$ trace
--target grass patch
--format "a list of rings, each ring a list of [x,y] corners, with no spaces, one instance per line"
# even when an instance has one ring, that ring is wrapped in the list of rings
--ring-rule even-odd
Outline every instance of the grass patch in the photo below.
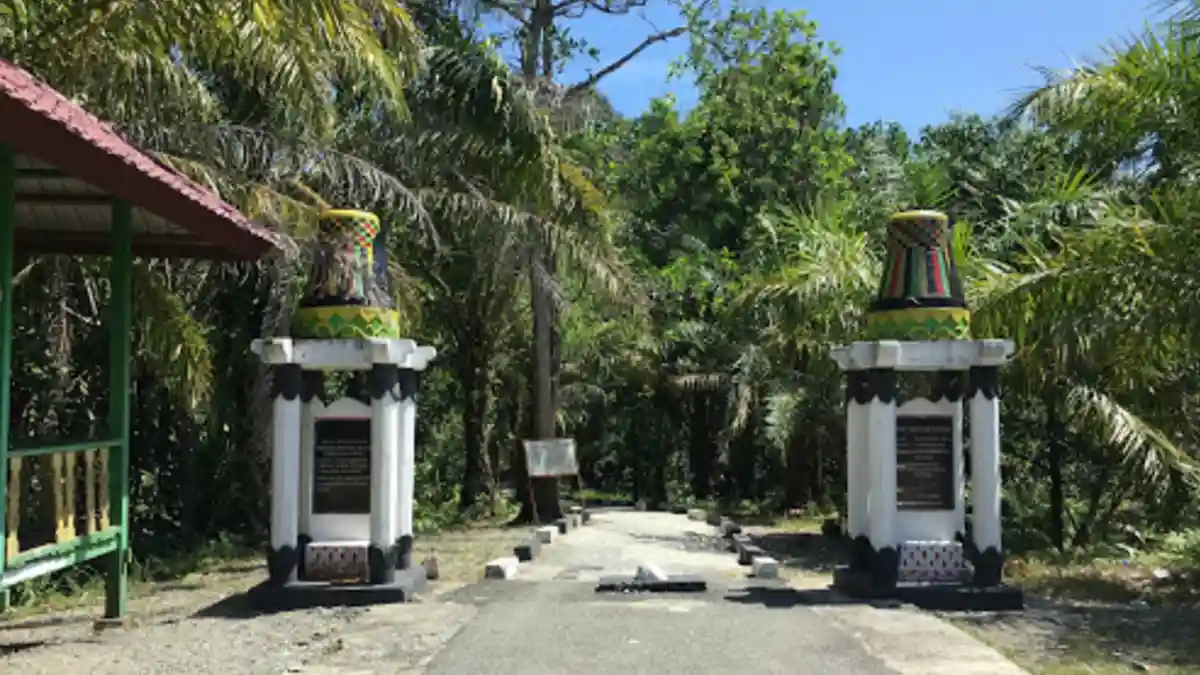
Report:
[[[169,592],[184,591],[198,587],[211,587],[245,577],[266,567],[264,557],[260,550],[233,539],[222,538],[205,544],[193,552],[173,557],[135,558],[130,567],[128,590],[130,600],[138,600]],[[47,613],[97,608],[103,606],[105,591],[102,563],[94,562],[25,582],[12,589],[9,611],[1,616],[6,620],[16,620]]]
[[[129,591],[131,615],[161,612],[165,605],[182,606],[190,603],[189,595],[205,601],[215,594],[238,592],[265,578],[265,555],[261,548],[228,539],[221,539],[207,544],[191,553],[170,558],[136,558],[130,570]],[[528,534],[528,527],[506,527],[501,518],[418,535],[414,543],[414,562],[420,564],[429,554],[438,553],[441,580],[448,583],[477,581],[481,578],[484,564],[494,558],[512,554],[512,548]],[[17,621],[46,614],[77,611],[97,614],[103,606],[105,590],[102,566],[84,565],[23,583],[13,590],[9,612],[0,616],[5,621]],[[169,603],[161,596],[173,595]]]
[[[490,560],[503,556],[511,556],[513,547],[529,536],[529,526],[509,527],[495,521],[452,529],[417,537],[414,543],[414,563],[420,563],[428,556],[436,552],[439,560],[440,582],[473,582],[481,579],[484,565]]]
[[[1044,554],[1013,558],[1006,563],[1006,579],[1031,594],[1030,610],[1020,614],[954,618],[958,622],[1036,675],[1122,675],[1128,673],[1147,672],[1176,675],[1200,673],[1200,623],[1200,571],[1195,568],[1200,556],[1200,533],[1184,532],[1168,535],[1137,549],[1126,545],[1069,554]]]
[[[1053,599],[1119,603],[1140,601],[1155,606],[1193,605],[1200,602],[1200,570],[1179,561],[1152,552],[1126,557],[1046,555],[1017,558],[1008,561],[1005,566],[1006,579],[1039,596]]]

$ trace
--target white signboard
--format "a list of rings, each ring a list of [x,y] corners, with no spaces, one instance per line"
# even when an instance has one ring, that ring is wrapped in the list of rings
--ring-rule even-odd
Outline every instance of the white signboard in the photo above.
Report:
[[[576,456],[576,448],[574,439],[525,440],[524,444],[529,476],[534,477],[544,477],[573,476],[578,474],[578,466]]]

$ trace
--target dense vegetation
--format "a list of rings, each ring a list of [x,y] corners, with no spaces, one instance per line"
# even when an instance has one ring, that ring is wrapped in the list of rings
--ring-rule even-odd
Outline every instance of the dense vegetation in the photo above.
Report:
[[[153,2],[10,1],[0,4],[0,57],[19,63],[108,119],[145,148],[293,238],[297,247],[254,266],[141,260],[138,275],[134,423],[135,550],[152,555],[226,535],[261,538],[266,522],[265,376],[248,351],[252,338],[285,331],[314,214],[325,205],[373,209],[389,223],[388,254],[408,332],[441,352],[422,384],[417,485],[419,528],[437,528],[496,509],[506,486],[520,487],[519,439],[560,433],[578,438],[587,486],[661,503],[712,502],[767,511],[836,509],[844,486],[842,383],[828,348],[855,337],[878,279],[880,233],[889,211],[906,206],[938,207],[954,213],[976,335],[1013,338],[1020,353],[1004,374],[1006,533],[1013,548],[1075,550],[1166,539],[1198,551],[1196,483],[1200,421],[1200,235],[1190,222],[1200,204],[1200,44],[1200,5],[1180,1],[1175,19],[1087,68],[1055,75],[1003,117],[956,116],[913,137],[888,122],[847,129],[835,83],[836,49],[803,14],[702,6],[685,8],[686,28],[663,36],[690,42],[675,75],[696,82],[700,100],[687,112],[662,98],[638,118],[622,118],[590,87],[555,84],[558,65],[588,48],[571,38],[547,2],[504,3],[515,30],[497,42],[477,31],[470,13],[489,4],[428,3],[408,9],[382,0],[160,0]],[[104,379],[103,262],[43,256],[18,260],[13,426],[16,437],[84,435],[105,403],[91,384]]]

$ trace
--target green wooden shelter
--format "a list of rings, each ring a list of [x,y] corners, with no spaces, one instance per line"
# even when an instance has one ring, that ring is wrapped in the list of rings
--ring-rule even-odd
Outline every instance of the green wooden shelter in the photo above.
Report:
[[[106,557],[106,619],[123,618],[129,557],[129,473],[132,268],[134,256],[245,260],[256,259],[279,244],[276,235],[250,221],[210,191],[144,155],[104,123],[22,69],[0,59],[0,518],[5,534],[0,560],[0,590],[5,598],[13,585],[94,559]],[[14,257],[31,254],[111,255],[109,402],[106,433],[92,439],[12,439],[10,434]],[[32,544],[20,531],[24,471],[34,462],[47,462],[39,476],[49,476],[54,514],[54,533]]]

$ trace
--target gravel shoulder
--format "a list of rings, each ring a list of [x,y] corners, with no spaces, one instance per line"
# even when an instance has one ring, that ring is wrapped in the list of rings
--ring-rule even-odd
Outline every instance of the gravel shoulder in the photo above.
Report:
[[[938,617],[991,646],[1034,675],[1122,675],[1145,672],[1167,675],[1200,675],[1200,605],[1157,606],[1138,601],[1112,602],[1089,602],[1065,599],[1052,600],[1027,592],[1027,610],[1019,613],[940,613]],[[821,584],[842,561],[842,550],[817,532],[765,526],[747,528],[761,546],[783,562],[783,568],[795,577]]]
[[[170,583],[141,585],[131,600],[128,626],[97,632],[94,628],[103,600],[92,592],[74,608],[31,615],[0,622],[0,672],[55,675],[152,675],[308,673],[401,673],[422,667],[439,647],[475,615],[474,607],[440,602],[441,596],[479,578],[483,561],[507,552],[526,531],[513,529],[471,529],[422,538],[417,545],[418,560],[435,551],[440,558],[442,578],[433,591],[415,603],[359,609],[323,609],[272,615],[253,615],[247,610],[238,612],[237,596],[265,577],[265,567],[257,560],[232,561]],[[220,616],[204,610],[222,604]]]

